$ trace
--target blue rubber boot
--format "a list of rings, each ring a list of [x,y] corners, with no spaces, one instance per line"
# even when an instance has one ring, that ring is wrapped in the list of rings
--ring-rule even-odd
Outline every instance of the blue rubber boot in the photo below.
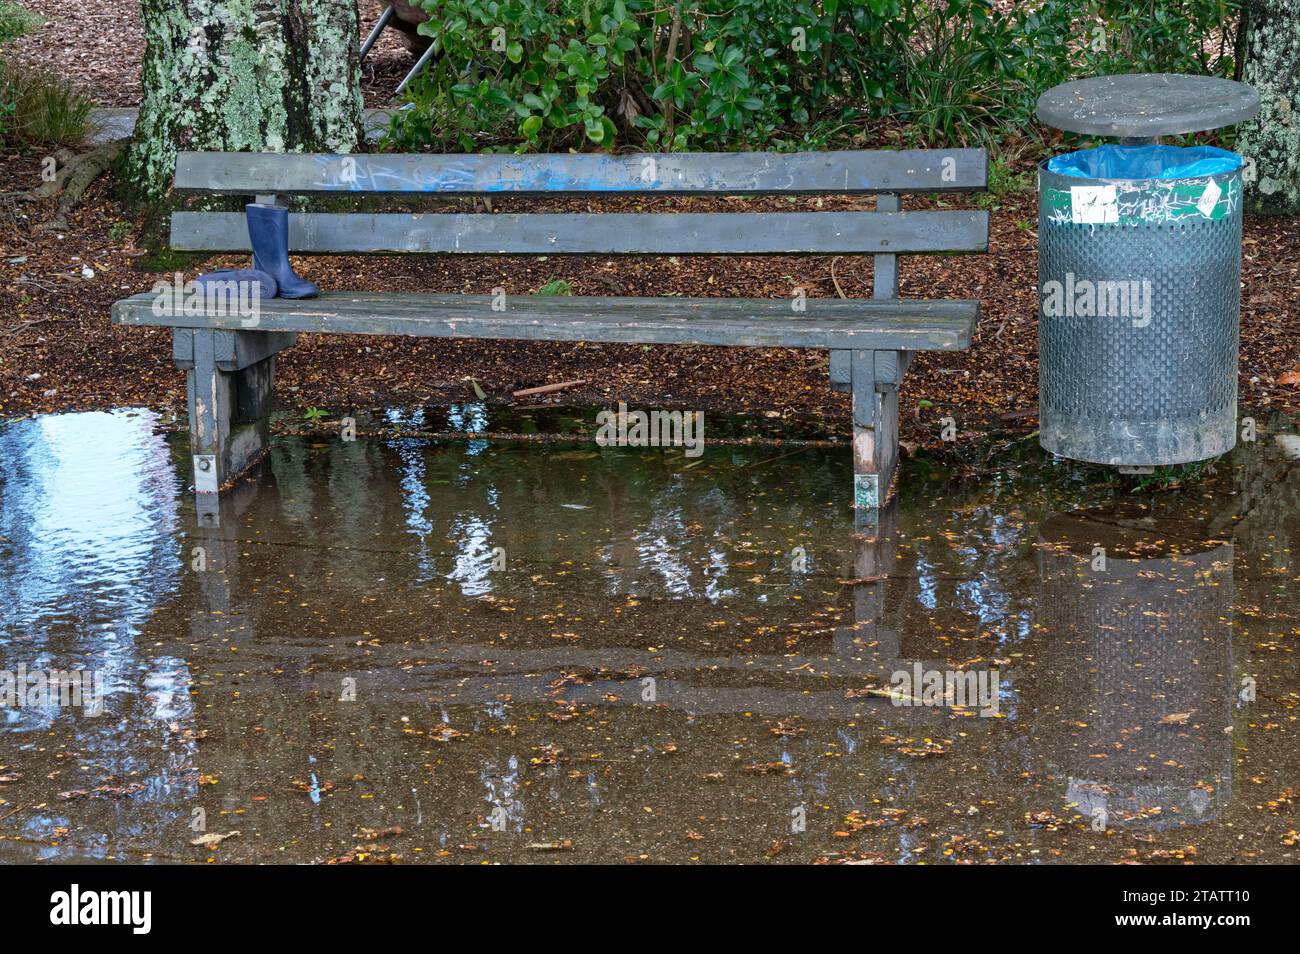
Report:
[[[231,287],[229,283],[236,283],[236,293],[242,292],[247,295],[243,289],[238,287],[238,283],[247,283],[247,289],[257,285],[259,297],[263,299],[276,298],[278,291],[278,285],[274,278],[267,272],[255,269],[242,269],[211,272],[202,274],[194,280],[197,287],[206,291],[208,286],[214,286],[214,290],[220,293],[228,293]]]
[[[318,286],[298,276],[292,269],[288,255],[288,211],[285,207],[255,203],[246,205],[247,226],[253,251],[254,268],[269,274],[277,283],[279,297],[289,299],[313,298],[319,294]]]

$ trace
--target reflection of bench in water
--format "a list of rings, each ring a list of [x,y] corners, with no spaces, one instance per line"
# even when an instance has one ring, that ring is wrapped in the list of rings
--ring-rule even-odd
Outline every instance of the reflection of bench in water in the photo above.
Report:
[[[895,559],[898,502],[881,511],[880,533],[853,533],[849,548],[854,555],[853,569],[834,581],[840,599],[849,594],[853,622],[834,629],[823,652],[807,649],[785,652],[758,649],[728,654],[664,647],[654,652],[628,645],[599,647],[486,645],[438,635],[437,626],[431,627],[427,644],[366,646],[363,671],[359,670],[356,638],[314,640],[298,645],[253,641],[239,648],[242,660],[264,658],[269,667],[300,665],[321,671],[300,683],[302,690],[336,691],[339,678],[354,677],[372,693],[417,693],[435,703],[491,703],[506,695],[518,702],[555,700],[554,684],[564,682],[563,698],[642,705],[642,678],[655,678],[655,703],[683,711],[785,713],[836,719],[894,712],[919,723],[938,723],[951,718],[952,709],[913,706],[897,710],[885,696],[862,693],[865,687],[889,688],[891,675],[920,662],[926,670],[951,670],[952,660],[903,658],[897,629],[884,621],[885,596]],[[212,616],[196,619],[196,639],[207,629],[223,633],[231,617],[239,618],[241,550],[247,546],[229,532],[250,523],[241,512],[270,490],[249,481],[220,499],[219,509],[208,505],[193,540],[206,552],[207,572],[195,575]],[[720,611],[702,601],[694,611],[702,627]],[[417,654],[421,665],[405,665]]]

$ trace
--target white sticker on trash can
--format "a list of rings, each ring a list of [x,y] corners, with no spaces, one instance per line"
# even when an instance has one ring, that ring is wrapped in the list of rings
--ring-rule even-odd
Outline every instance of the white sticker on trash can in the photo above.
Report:
[[[1221,189],[1214,180],[1210,180],[1197,204],[1198,209],[1206,218],[1212,218],[1214,210],[1222,193]]]
[[[1071,214],[1073,224],[1105,224],[1118,222],[1118,201],[1116,185],[1106,186],[1072,186],[1070,190],[1071,194]]]

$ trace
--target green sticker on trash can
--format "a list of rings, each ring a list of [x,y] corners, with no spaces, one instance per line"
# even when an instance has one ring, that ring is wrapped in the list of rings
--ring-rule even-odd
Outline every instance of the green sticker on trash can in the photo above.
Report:
[[[1216,178],[1164,181],[1118,181],[1102,184],[1082,184],[1065,189],[1044,188],[1041,200],[1049,221],[1056,224],[1125,225],[1179,223],[1190,219],[1220,221],[1235,213],[1241,201],[1241,184],[1239,175],[1220,180]]]

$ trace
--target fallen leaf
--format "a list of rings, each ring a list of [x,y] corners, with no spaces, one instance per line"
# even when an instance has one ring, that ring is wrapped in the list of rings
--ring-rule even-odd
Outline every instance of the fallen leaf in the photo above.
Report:
[[[210,833],[202,835],[191,840],[190,844],[194,846],[208,848],[215,847],[227,839],[241,836],[241,831],[235,830],[227,833]]]

